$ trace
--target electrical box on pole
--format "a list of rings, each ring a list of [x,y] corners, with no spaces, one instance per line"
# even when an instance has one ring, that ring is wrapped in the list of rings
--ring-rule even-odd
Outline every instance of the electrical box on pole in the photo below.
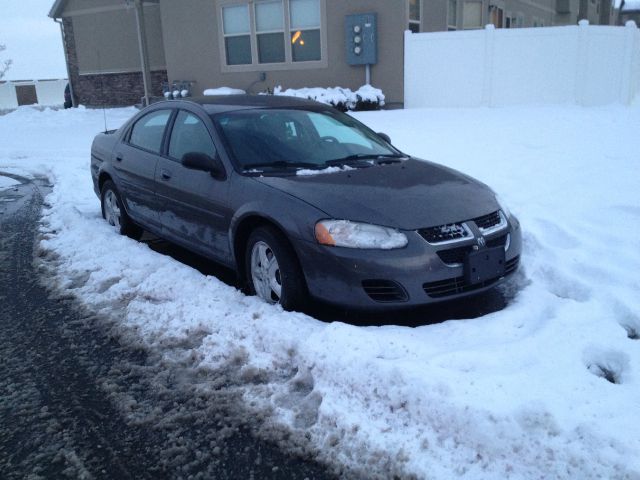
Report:
[[[349,15],[345,17],[345,36],[347,59],[348,65],[371,65],[377,63],[377,13],[367,13],[365,14],[359,14]]]

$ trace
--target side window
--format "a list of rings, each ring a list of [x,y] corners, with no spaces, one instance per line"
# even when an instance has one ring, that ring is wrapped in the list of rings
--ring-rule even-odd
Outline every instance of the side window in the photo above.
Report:
[[[161,153],[163,136],[166,126],[171,114],[171,110],[160,110],[148,114],[137,121],[132,128],[129,140],[131,145],[158,153]]]
[[[169,156],[180,161],[185,153],[194,152],[204,153],[213,158],[216,154],[216,150],[206,127],[202,121],[196,116],[190,113],[181,110],[177,115],[171,135],[169,147]]]

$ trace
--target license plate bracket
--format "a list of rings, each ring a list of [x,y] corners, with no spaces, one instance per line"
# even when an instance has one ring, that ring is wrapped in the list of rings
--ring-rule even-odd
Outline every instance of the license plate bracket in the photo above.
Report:
[[[470,252],[465,259],[464,268],[465,283],[472,285],[484,282],[488,280],[496,279],[504,275],[505,271],[505,252],[503,247],[494,247]]]

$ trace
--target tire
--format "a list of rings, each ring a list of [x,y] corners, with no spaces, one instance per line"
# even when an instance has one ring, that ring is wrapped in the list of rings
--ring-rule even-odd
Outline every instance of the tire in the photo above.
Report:
[[[277,229],[267,226],[256,228],[250,235],[245,249],[245,269],[247,281],[247,290],[250,295],[256,295],[268,303],[273,304],[280,304],[284,310],[298,310],[304,305],[307,298],[306,283],[295,253],[287,240]],[[264,263],[269,263],[264,269],[262,267]]]
[[[133,239],[138,240],[142,237],[143,229],[134,223],[130,218],[125,210],[119,193],[115,185],[111,180],[107,180],[103,185],[101,191],[101,209],[103,218],[119,233],[127,236]]]

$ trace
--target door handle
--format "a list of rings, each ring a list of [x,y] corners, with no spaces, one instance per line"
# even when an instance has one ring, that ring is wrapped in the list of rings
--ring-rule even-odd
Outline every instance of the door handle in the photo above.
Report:
[[[120,162],[124,159],[123,158],[122,154],[117,154],[115,158],[116,158],[116,161]]]
[[[171,177],[171,172],[167,170],[163,169],[161,171],[161,176],[163,180],[169,180]]]

